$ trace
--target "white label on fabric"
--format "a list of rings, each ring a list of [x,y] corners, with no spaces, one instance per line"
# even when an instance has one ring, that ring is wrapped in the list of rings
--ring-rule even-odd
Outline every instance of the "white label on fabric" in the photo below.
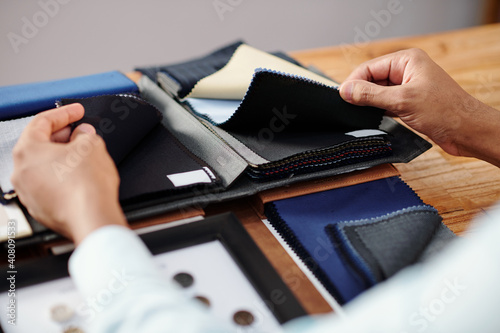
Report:
[[[360,137],[364,137],[378,135],[386,135],[386,133],[380,130],[372,129],[366,129],[362,130],[358,130],[346,133],[345,134],[360,138]]]
[[[215,180],[216,178],[217,177],[213,174],[212,170],[207,167],[203,167],[204,171],[208,174],[211,179]]]
[[[211,179],[207,173],[202,169],[192,171],[174,174],[167,175],[167,176],[174,186],[178,187],[195,184],[202,183],[212,183]]]

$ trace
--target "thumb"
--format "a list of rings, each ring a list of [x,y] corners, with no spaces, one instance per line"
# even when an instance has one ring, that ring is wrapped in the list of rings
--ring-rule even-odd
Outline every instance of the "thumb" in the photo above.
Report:
[[[395,89],[399,89],[399,86],[383,86],[370,82],[362,80],[353,80],[342,83],[339,89],[340,95],[344,100],[352,104],[363,106],[372,106],[387,110],[392,108]]]
[[[71,135],[70,139],[70,143],[71,142],[75,141],[78,136],[83,134],[86,135],[92,135],[92,136],[96,134],[96,132],[95,128],[91,125],[86,123],[83,123],[81,124],[75,128]]]

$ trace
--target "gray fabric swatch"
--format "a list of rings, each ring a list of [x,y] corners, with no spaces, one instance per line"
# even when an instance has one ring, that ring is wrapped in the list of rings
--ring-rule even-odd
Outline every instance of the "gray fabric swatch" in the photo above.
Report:
[[[13,186],[10,181],[10,178],[14,169],[12,157],[12,151],[26,125],[35,117],[33,116],[28,117],[5,121],[0,122],[0,186],[3,193],[7,193],[13,190]]]
[[[433,237],[417,261],[422,262],[426,261],[442,251],[444,247],[445,247],[452,241],[458,237],[445,225],[441,222],[438,226]]]
[[[386,217],[372,223],[359,226],[346,226],[344,229],[350,240],[353,245],[374,272],[377,277],[388,278],[403,268],[418,261],[426,249],[427,245],[432,242],[441,223],[441,217],[435,212],[425,210],[421,211],[412,211]],[[436,246],[439,247],[439,241],[436,240]],[[357,237],[353,237],[352,230]]]
[[[215,170],[222,180],[223,186],[227,187],[242,174],[242,173],[248,166],[247,162],[197,119],[191,113],[185,109],[175,100],[168,95],[147,77],[143,76],[138,84],[142,97],[146,99],[160,110],[163,115],[162,123],[176,138],[194,154],[203,160]]]
[[[204,120],[200,120],[208,127],[212,129],[221,138],[237,152],[241,156],[249,163],[254,165],[258,165],[268,163],[270,162],[256,153],[236,138],[221,128],[213,125],[208,122]]]

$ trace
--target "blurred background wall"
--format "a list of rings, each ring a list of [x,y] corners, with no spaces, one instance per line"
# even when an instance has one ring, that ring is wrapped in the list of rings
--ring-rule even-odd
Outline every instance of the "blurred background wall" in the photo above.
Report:
[[[0,86],[83,75],[112,70],[130,71],[136,66],[170,63],[196,57],[237,39],[242,39],[253,46],[270,51],[278,50],[289,51],[365,41],[391,37],[415,35],[468,27],[498,19],[498,1],[481,0],[297,0],[128,0],[0,0]]]

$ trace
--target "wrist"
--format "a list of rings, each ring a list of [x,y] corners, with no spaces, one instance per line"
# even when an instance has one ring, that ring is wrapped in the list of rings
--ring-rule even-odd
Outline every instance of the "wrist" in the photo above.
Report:
[[[463,112],[464,116],[459,127],[454,134],[454,142],[458,151],[458,155],[469,157],[473,157],[484,160],[497,166],[500,166],[500,112],[470,96],[470,99],[463,104]]]
[[[92,207],[79,213],[78,216],[75,216],[74,223],[71,224],[70,236],[77,247],[89,234],[102,227],[110,225],[119,225],[129,227],[126,219],[118,202],[111,202],[106,204],[102,204],[97,207]]]

